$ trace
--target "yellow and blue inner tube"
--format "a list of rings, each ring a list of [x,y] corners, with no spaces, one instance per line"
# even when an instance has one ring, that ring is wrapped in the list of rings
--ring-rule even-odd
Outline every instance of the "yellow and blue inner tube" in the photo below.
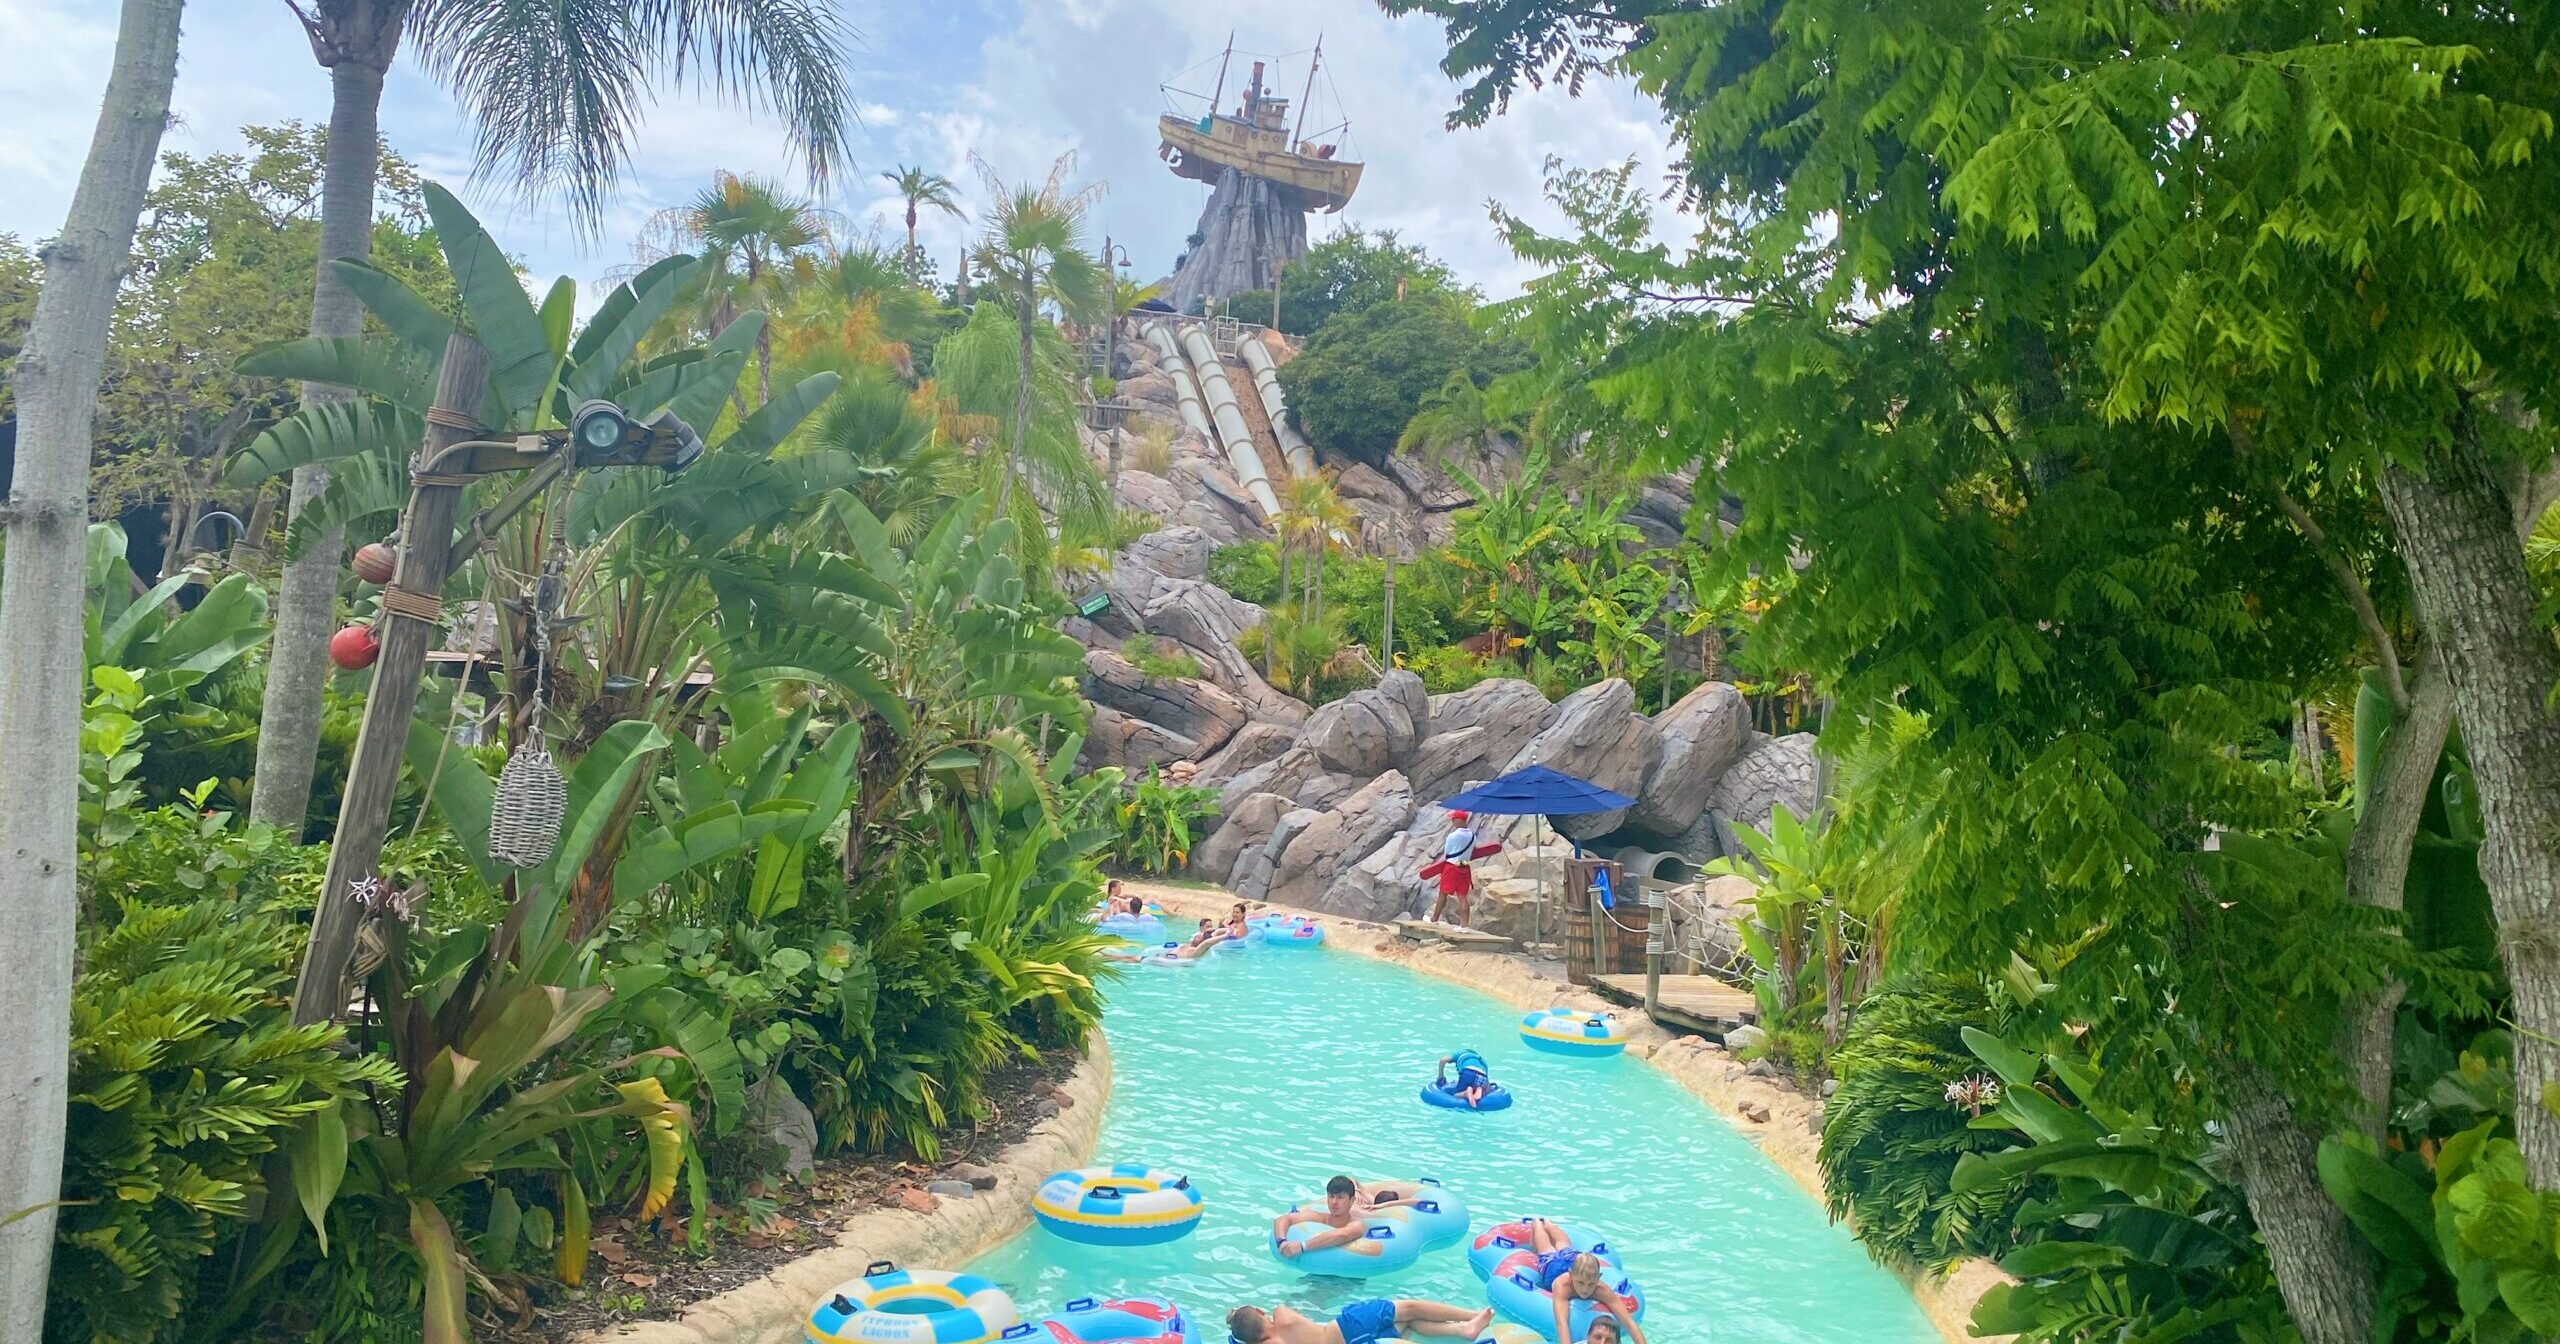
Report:
[[[1613,1015],[1558,1008],[1533,1011],[1523,1017],[1519,1030],[1522,1040],[1533,1049],[1566,1056],[1599,1057],[1619,1054],[1625,1050],[1628,1038],[1626,1025]]]
[[[1180,1174],[1143,1165],[1123,1164],[1060,1171],[1047,1178],[1032,1198],[1037,1223],[1059,1237],[1082,1244],[1102,1246],[1138,1246],[1162,1244],[1189,1235],[1197,1227],[1206,1206],[1201,1194]]]
[[[931,1270],[902,1270],[885,1261],[874,1263],[863,1276],[840,1285],[814,1307],[804,1327],[806,1344],[983,1344],[1000,1339],[1021,1322],[1010,1296],[994,1281],[977,1275]]]

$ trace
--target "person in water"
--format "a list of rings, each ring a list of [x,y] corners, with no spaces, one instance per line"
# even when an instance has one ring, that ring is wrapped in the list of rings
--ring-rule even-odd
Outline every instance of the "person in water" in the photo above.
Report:
[[[1471,1108],[1478,1108],[1491,1089],[1492,1083],[1487,1066],[1481,1055],[1471,1049],[1462,1049],[1439,1061],[1438,1080],[1445,1090],[1450,1088],[1449,1069],[1454,1065],[1457,1069],[1457,1078],[1453,1093]]]
[[[1595,1315],[1589,1325],[1583,1344],[1619,1344],[1621,1334],[1614,1318],[1606,1315]]]
[[[1490,1308],[1472,1310],[1436,1302],[1407,1299],[1373,1299],[1344,1306],[1333,1322],[1317,1322],[1286,1306],[1235,1308],[1226,1320],[1233,1344],[1367,1344],[1410,1337],[1475,1340],[1490,1326],[1493,1314]]]
[[[1590,1301],[1597,1309],[1596,1318],[1610,1320],[1625,1331],[1632,1344],[1649,1344],[1644,1333],[1635,1320],[1629,1302],[1607,1282],[1607,1264],[1597,1255],[1566,1250],[1541,1253],[1539,1268],[1540,1283],[1550,1292],[1555,1312],[1554,1338],[1569,1338],[1571,1308],[1576,1301]],[[1539,1223],[1534,1228],[1551,1228],[1549,1224]]]
[[[1272,1230],[1279,1254],[1285,1259],[1294,1259],[1305,1252],[1341,1246],[1360,1239],[1367,1234],[1366,1220],[1360,1216],[1360,1189],[1348,1175],[1336,1175],[1328,1181],[1325,1193],[1325,1213],[1315,1216],[1327,1226],[1325,1231],[1298,1241],[1288,1240],[1292,1224],[1302,1222],[1307,1215],[1285,1214],[1274,1220]]]
[[[1201,918],[1195,933],[1175,955],[1186,959],[1195,958],[1205,955],[1227,939],[1225,931],[1210,918]]]

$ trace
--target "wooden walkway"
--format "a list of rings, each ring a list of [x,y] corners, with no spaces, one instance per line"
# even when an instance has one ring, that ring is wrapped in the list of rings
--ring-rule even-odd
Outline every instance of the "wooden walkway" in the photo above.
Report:
[[[1659,999],[1654,1016],[1664,1026],[1702,1033],[1720,1042],[1731,1027],[1756,1022],[1756,1001],[1752,993],[1706,975],[1663,975],[1659,982]],[[1598,976],[1591,987],[1607,999],[1640,1008],[1644,1005],[1646,976],[1640,973]]]
[[[1442,942],[1463,950],[1502,953],[1514,952],[1514,940],[1490,933],[1417,919],[1405,918],[1393,922],[1400,939],[1414,942]]]

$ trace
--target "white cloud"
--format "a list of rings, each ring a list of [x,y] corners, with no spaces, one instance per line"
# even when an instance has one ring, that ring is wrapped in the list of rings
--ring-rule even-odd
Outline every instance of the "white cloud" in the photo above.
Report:
[[[817,195],[818,203],[888,237],[903,233],[902,208],[877,174],[909,162],[952,177],[972,204],[984,194],[973,159],[1007,180],[1040,176],[1061,151],[1077,150],[1082,179],[1107,183],[1094,225],[1127,247],[1140,274],[1163,274],[1197,219],[1207,188],[1174,177],[1156,157],[1161,82],[1217,53],[1233,29],[1239,49],[1302,53],[1323,32],[1327,73],[1315,99],[1320,120],[1339,104],[1354,124],[1347,152],[1368,163],[1359,195],[1342,217],[1316,216],[1318,236],[1348,224],[1399,229],[1496,295],[1514,291],[1527,272],[1496,240],[1483,208],[1490,197],[1536,217],[1543,159],[1595,165],[1638,155],[1651,171],[1667,159],[1665,137],[1651,108],[1622,85],[1595,81],[1578,100],[1551,90],[1516,98],[1509,113],[1481,131],[1443,130],[1455,89],[1435,68],[1444,48],[1436,23],[1387,19],[1370,0],[1301,0],[1286,6],[1219,0],[942,0],[929,6],[841,0],[865,37],[855,53],[859,114],[854,168]],[[769,118],[687,94],[662,100],[634,139],[629,171],[593,237],[575,228],[555,202],[532,207],[489,185],[467,185],[471,146],[452,101],[403,62],[386,88],[382,130],[401,152],[462,192],[536,274],[599,277],[627,263],[631,240],[657,211],[684,202],[722,169],[804,182],[784,137]],[[91,133],[113,41],[113,16],[102,0],[0,0],[0,49],[45,53],[0,67],[0,168],[18,189],[0,198],[0,229],[41,237],[57,229]],[[190,7],[168,148],[202,152],[237,148],[240,125],[327,116],[328,82],[285,6],[233,2]],[[972,227],[937,211],[920,220],[919,241],[948,268]],[[1303,54],[1279,63],[1272,77],[1293,97],[1306,69]],[[1226,89],[1230,104],[1245,79],[1242,55]]]

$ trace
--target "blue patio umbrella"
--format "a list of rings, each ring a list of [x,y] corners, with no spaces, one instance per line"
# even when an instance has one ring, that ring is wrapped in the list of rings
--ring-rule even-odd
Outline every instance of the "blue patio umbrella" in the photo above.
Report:
[[[1531,765],[1440,801],[1441,808],[1493,815],[1573,816],[1606,812],[1634,806],[1635,800],[1582,779],[1539,765]],[[1539,869],[1537,902],[1533,910],[1533,942],[1543,939],[1543,869]]]

